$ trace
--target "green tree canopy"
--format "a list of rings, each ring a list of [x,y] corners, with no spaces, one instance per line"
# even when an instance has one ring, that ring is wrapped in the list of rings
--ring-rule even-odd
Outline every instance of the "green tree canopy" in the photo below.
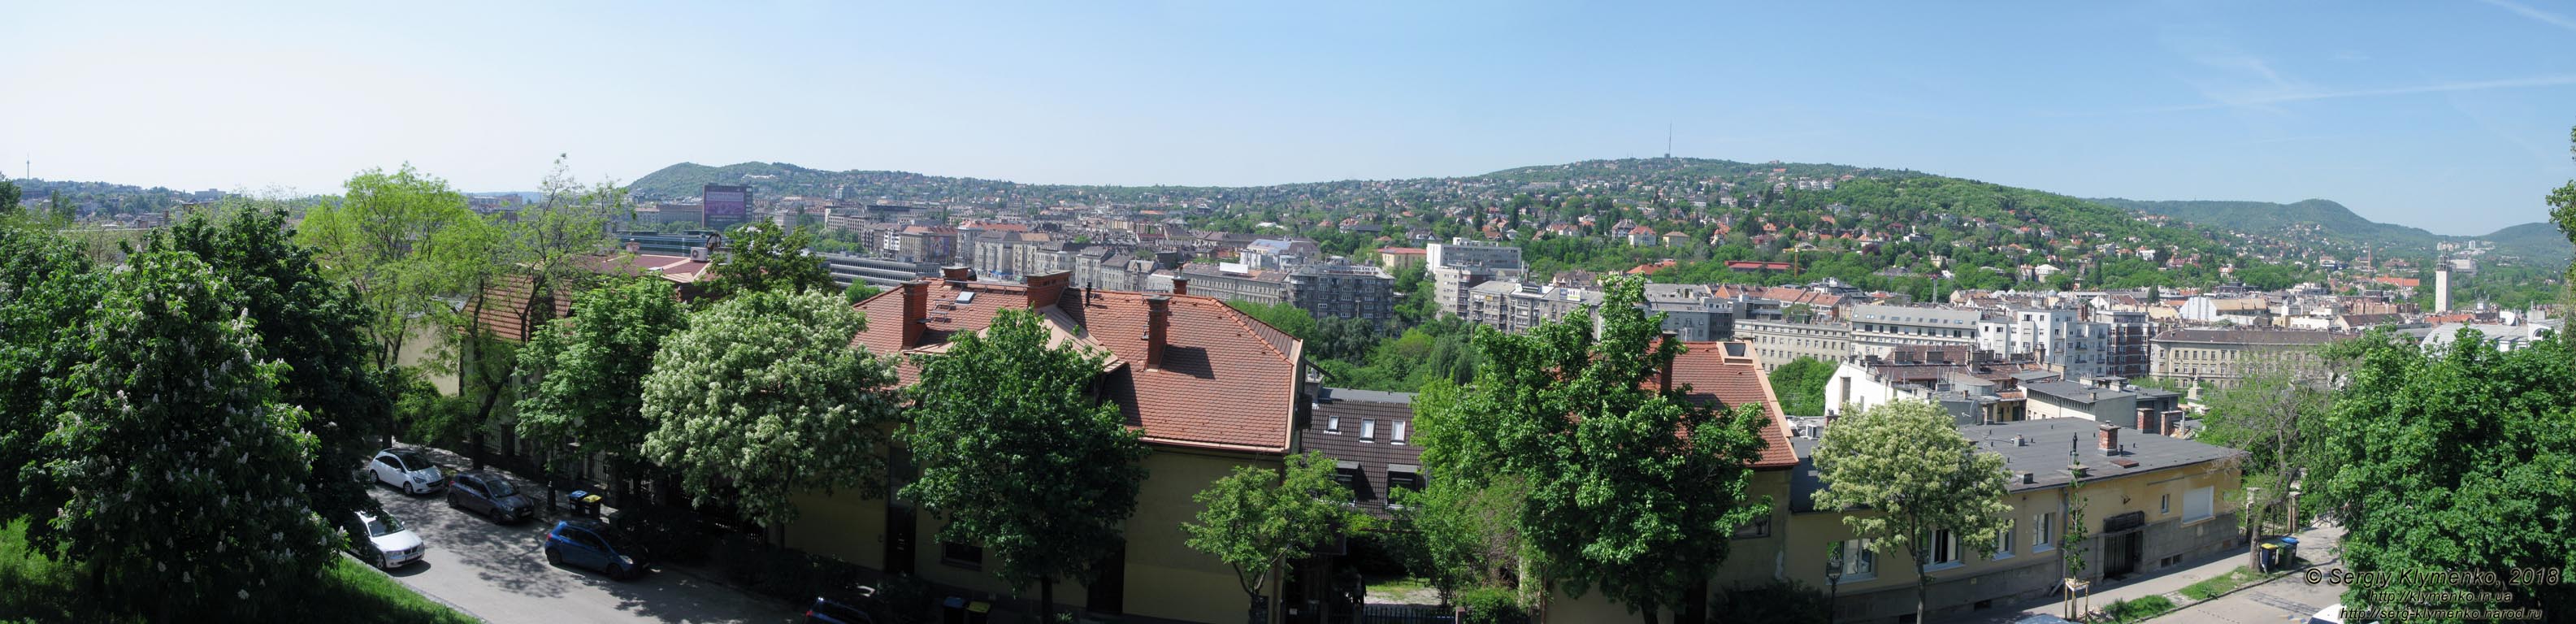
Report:
[[[244,296],[191,254],[167,251],[137,253],[110,278],[107,291],[78,330],[88,358],[65,381],[73,389],[57,426],[44,440],[48,458],[41,469],[57,511],[29,531],[33,544],[120,573],[131,600],[159,606],[158,619],[167,619],[183,608],[247,614],[291,592],[327,565],[337,541],[325,521],[311,511],[304,487],[316,441],[304,430],[306,414],[276,391],[286,364],[261,357],[266,350],[243,306]]]
[[[73,388],[62,383],[74,366],[87,360],[87,346],[75,329],[96,308],[106,273],[92,272],[80,244],[35,224],[26,216],[0,215],[0,520],[51,510],[36,492],[21,486],[22,467],[41,466],[40,440],[55,427],[59,401],[69,397]]]
[[[727,249],[709,272],[713,279],[706,283],[707,295],[719,299],[751,291],[775,291],[793,293],[811,289],[830,289],[835,283],[822,258],[806,251],[813,243],[813,234],[805,227],[786,229],[772,224],[756,222],[739,226],[728,232],[724,240]]]
[[[853,279],[849,286],[844,289],[844,297],[849,303],[856,304],[881,292],[881,289],[863,280]]]
[[[643,415],[644,382],[653,370],[655,357],[665,341],[685,330],[689,319],[670,282],[656,277],[631,277],[579,294],[574,306],[578,316],[553,320],[517,354],[520,370],[533,379],[532,387],[519,394],[515,429],[519,436],[555,448],[578,441],[584,453],[604,454],[626,493],[645,465],[639,460],[644,437],[655,425]]]
[[[1544,578],[1578,595],[1595,587],[1651,622],[1668,606],[1685,622],[1705,617],[1707,580],[1727,558],[1731,540],[1715,539],[1770,513],[1770,501],[1748,496],[1745,489],[1764,443],[1756,432],[1767,417],[1758,403],[1722,408],[1692,403],[1676,388],[1661,390],[1653,379],[1683,352],[1681,342],[1660,339],[1662,317],[1643,312],[1643,280],[1619,275],[1606,283],[1597,336],[1592,314],[1571,315],[1522,334],[1482,333],[1476,338],[1481,360],[1476,380],[1447,412],[1427,422],[1426,461],[1454,467],[1476,482],[1507,474],[1526,482],[1528,490],[1517,520]],[[1466,465],[1489,462],[1494,468],[1470,469]]]
[[[1053,583],[1068,578],[1089,579],[1095,564],[1121,548],[1123,522],[1133,513],[1146,470],[1140,464],[1149,451],[1126,425],[1117,405],[1101,401],[1090,390],[1107,356],[1070,347],[1050,348],[1050,335],[1035,312],[1006,308],[983,333],[956,333],[946,353],[913,356],[921,370],[919,381],[904,392],[912,402],[904,438],[922,472],[898,494],[946,518],[941,540],[980,545],[995,557],[999,577],[1016,585],[1040,584],[1042,613],[1053,613]]]
[[[1813,497],[1818,508],[1848,510],[1843,522],[1879,552],[1907,552],[1917,566],[1917,618],[1921,618],[1930,581],[1928,552],[1934,531],[1949,531],[1957,542],[1982,555],[1988,553],[2008,526],[2009,505],[2002,501],[2007,479],[2002,456],[1976,452],[1975,443],[1956,430],[1952,416],[1926,401],[1896,401],[1842,416],[1826,432],[1812,457],[1827,487]]]
[[[1371,520],[1351,507],[1352,491],[1333,479],[1334,461],[1317,451],[1287,456],[1280,471],[1241,464],[1192,498],[1203,507],[1192,522],[1184,522],[1190,548],[1213,555],[1233,568],[1251,601],[1250,622],[1265,623],[1263,591],[1267,581],[1285,562],[1329,541],[1339,533],[1363,531]]]
[[[2576,351],[2563,341],[2545,341],[2503,352],[2473,330],[2464,330],[2447,350],[2427,353],[2413,342],[2382,332],[2365,337],[2357,371],[2341,395],[2309,435],[2314,462],[2305,489],[2314,505],[2337,514],[2347,532],[2340,543],[2346,567],[2357,570],[2428,570],[2494,573],[2508,581],[2516,568],[2552,568],[2576,563],[2576,469],[2576,372]],[[2363,583],[2348,586],[2343,597],[2348,608],[2534,607],[2552,615],[2576,611],[2576,584],[2513,583],[2513,601],[2454,600],[2453,587],[2438,576],[2399,575],[2384,587]]]
[[[303,481],[315,511],[353,536],[361,536],[352,512],[378,508],[363,486],[349,478],[349,469],[373,455],[378,437],[390,429],[393,399],[387,384],[389,371],[379,365],[365,331],[368,316],[353,291],[322,276],[312,249],[295,244],[282,207],[274,203],[235,199],[212,211],[198,211],[149,241],[147,249],[191,254],[212,267],[217,277],[239,293],[243,309],[261,337],[259,358],[284,363],[277,388],[284,401],[302,408],[308,417],[304,425],[318,443]]]
[[[1836,369],[1835,363],[1802,356],[1780,366],[1771,372],[1770,377],[1785,414],[1796,416],[1823,416],[1827,408],[1825,390]]]
[[[682,487],[701,506],[725,498],[737,504],[745,519],[774,526],[796,517],[789,497],[798,491],[849,488],[864,491],[882,490],[887,444],[886,426],[899,416],[893,369],[884,359],[850,343],[866,323],[864,316],[835,295],[813,291],[797,294],[756,289],[725,300],[691,315],[686,330],[665,340],[644,383],[643,414],[655,427],[644,436],[642,456],[679,475]]]
[[[474,291],[502,249],[482,218],[469,210],[464,196],[450,188],[445,180],[416,171],[407,164],[391,173],[375,168],[356,174],[346,183],[347,193],[337,205],[326,203],[309,209],[297,231],[297,242],[315,248],[315,257],[325,276],[354,288],[366,312],[374,362],[378,368],[392,368],[402,347],[417,329],[455,325],[455,310],[441,298],[462,296]]]

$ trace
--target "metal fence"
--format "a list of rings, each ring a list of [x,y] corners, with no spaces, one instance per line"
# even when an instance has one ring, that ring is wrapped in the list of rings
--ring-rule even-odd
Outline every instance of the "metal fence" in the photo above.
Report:
[[[1365,604],[1361,609],[1360,624],[1453,624],[1457,621],[1454,612],[1450,609],[1434,605],[1388,604]]]

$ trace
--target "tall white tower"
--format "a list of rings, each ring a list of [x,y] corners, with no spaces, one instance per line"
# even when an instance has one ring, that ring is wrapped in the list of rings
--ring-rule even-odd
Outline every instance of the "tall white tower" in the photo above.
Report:
[[[2450,271],[2446,263],[2435,271],[2435,297],[2434,312],[2438,313],[2447,312],[2449,308],[2449,290],[2448,286]]]

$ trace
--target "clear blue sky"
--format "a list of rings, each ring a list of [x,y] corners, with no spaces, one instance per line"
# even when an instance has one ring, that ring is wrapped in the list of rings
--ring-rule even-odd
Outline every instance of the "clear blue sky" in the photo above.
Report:
[[[859,6],[837,2],[647,3],[13,3],[0,23],[0,158],[13,178],[30,157],[37,177],[180,187],[331,192],[353,171],[409,161],[468,190],[532,189],[556,153],[569,153],[577,175],[631,179],[675,162],[778,161],[825,169],[890,169],[1035,182],[1225,185],[1472,174],[1516,166],[1663,154],[1670,123],[1676,155],[1907,168],[2079,195],[2152,199],[2337,200],[2374,219],[2464,235],[2546,218],[2541,195],[2576,175],[2566,140],[2576,121],[2576,1],[2467,0],[2457,2],[1853,3],[1496,5],[1429,3],[1064,2],[996,5],[938,2]]]

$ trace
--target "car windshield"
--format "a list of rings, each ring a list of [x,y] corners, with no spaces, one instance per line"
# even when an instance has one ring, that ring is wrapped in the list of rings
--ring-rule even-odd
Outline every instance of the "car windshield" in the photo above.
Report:
[[[370,537],[379,537],[404,530],[402,524],[396,519],[390,516],[366,518],[366,524]]]
[[[515,489],[510,483],[503,479],[487,477],[482,480],[490,496],[496,498],[509,496],[515,494]]]
[[[419,454],[410,452],[399,452],[392,455],[398,460],[403,468],[407,470],[419,470],[431,467],[431,463]]]

